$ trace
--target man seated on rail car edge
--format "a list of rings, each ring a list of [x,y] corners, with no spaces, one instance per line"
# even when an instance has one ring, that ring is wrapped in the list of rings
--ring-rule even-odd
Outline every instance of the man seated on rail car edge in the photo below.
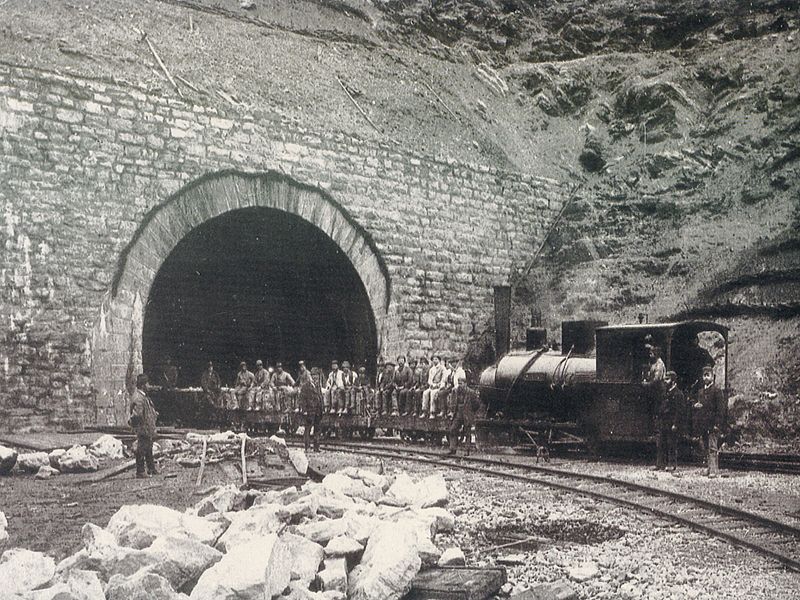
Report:
[[[276,391],[277,402],[282,412],[298,412],[298,410],[294,405],[297,392],[295,388],[295,382],[291,375],[283,369],[282,363],[278,362],[274,373],[271,380],[271,384],[275,387]]]
[[[248,370],[246,362],[242,361],[239,366],[239,370],[236,377],[234,385],[234,393],[237,401],[237,405],[240,410],[248,410],[249,406],[249,394],[254,382],[254,374]]]
[[[397,357],[398,365],[395,374],[395,388],[396,400],[392,404],[397,406],[398,413],[405,416],[408,414],[408,400],[409,394],[413,385],[413,372],[410,367],[406,363],[406,357],[402,355]]]
[[[256,362],[256,369],[254,373],[254,410],[263,410],[264,406],[265,394],[269,385],[269,374],[263,365],[263,361],[259,359]]]
[[[366,367],[361,366],[358,370],[358,374],[353,387],[355,399],[355,406],[356,414],[363,416],[367,414],[371,409],[372,395],[369,378],[366,371]]]
[[[399,415],[397,408],[397,399],[394,394],[395,388],[395,382],[396,372],[395,363],[390,360],[386,360],[384,367],[384,373],[381,381],[381,385],[379,391],[379,410],[381,415],[388,416],[395,416]]]
[[[712,367],[703,367],[703,386],[697,394],[697,402],[693,405],[692,422],[692,434],[707,454],[707,475],[712,478],[717,476],[719,472],[718,455],[719,438],[723,431],[726,421],[727,403],[721,389],[715,385],[714,371]]]
[[[411,411],[412,416],[422,416],[422,399],[424,391],[427,390],[429,370],[429,360],[423,355],[419,360],[418,365],[414,372],[414,378],[413,403]]]
[[[344,383],[337,359],[331,362],[331,370],[328,376],[325,395],[326,398],[325,405],[329,413],[342,415],[344,407]]]
[[[444,368],[441,364],[441,359],[439,355],[432,356],[432,365],[429,370],[427,387],[424,391],[422,398],[422,407],[420,417],[424,417],[435,418],[435,396],[443,385]]]
[[[218,405],[221,392],[221,381],[219,376],[214,369],[213,363],[209,361],[206,368],[201,377],[200,386],[203,391],[203,397],[205,404],[209,407],[215,407]]]
[[[357,378],[356,373],[351,370],[351,364],[346,360],[342,362],[343,401],[344,405],[342,414],[351,414],[355,412],[354,406],[355,402],[354,391],[354,386]]]
[[[441,418],[445,416],[449,396],[454,386],[453,381],[453,363],[452,358],[447,358],[443,360],[442,384],[437,393],[432,398],[432,402],[431,413]]]
[[[414,358],[409,358],[408,367],[411,373],[410,381],[408,386],[404,405],[401,410],[401,415],[404,416],[414,415],[416,411],[416,397],[417,381],[418,361]]]
[[[459,358],[455,364],[452,374],[452,382],[453,388],[448,397],[448,410],[447,414],[448,418],[453,418],[456,409],[457,401],[457,395],[462,392],[464,387],[466,384],[466,373],[463,367],[463,359]]]

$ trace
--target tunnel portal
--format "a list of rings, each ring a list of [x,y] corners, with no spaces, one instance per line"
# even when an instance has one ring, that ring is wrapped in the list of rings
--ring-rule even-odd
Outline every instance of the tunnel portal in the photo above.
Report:
[[[258,358],[267,365],[280,361],[294,374],[299,360],[328,369],[331,359],[348,360],[356,365],[374,366],[378,347],[375,320],[364,285],[349,259],[322,230],[294,214],[271,208],[253,207],[227,212],[196,227],[177,244],[156,274],[145,308],[142,344],[142,356],[144,371],[158,378],[168,358],[179,368],[178,387],[198,386],[201,373],[209,360],[214,362],[224,384],[232,385],[239,362],[244,359],[252,371]]]

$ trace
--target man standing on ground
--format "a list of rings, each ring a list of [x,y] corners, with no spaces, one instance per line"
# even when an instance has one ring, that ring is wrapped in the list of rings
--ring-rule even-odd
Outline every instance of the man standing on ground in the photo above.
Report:
[[[208,361],[207,368],[202,374],[200,384],[204,394],[205,404],[210,407],[216,407],[218,403],[219,397],[221,390],[221,381],[219,376],[214,369],[213,363]]]
[[[715,385],[713,367],[705,367],[702,374],[703,386],[698,392],[697,401],[693,406],[693,435],[699,435],[707,455],[707,475],[712,478],[717,476],[719,472],[718,457],[718,448],[719,438],[725,425],[726,419],[727,406],[724,395],[720,389]]]
[[[320,379],[319,369],[315,366],[310,373],[306,367],[304,361],[299,361],[298,384],[299,388],[298,399],[298,407],[304,422],[304,444],[305,452],[309,451],[311,432],[313,428],[313,444],[315,453],[319,451],[319,433],[322,410],[322,403],[321,392],[317,385]]]
[[[666,457],[667,468],[673,471],[677,469],[677,445],[679,433],[680,417],[685,405],[684,396],[677,384],[677,375],[675,371],[668,371],[665,375],[665,391],[657,415],[657,447],[656,470],[664,470]]]
[[[156,420],[158,415],[151,401],[145,392],[148,382],[148,377],[144,374],[138,374],[136,382],[136,389],[131,400],[131,414],[128,422],[137,436],[137,444],[135,456],[136,462],[136,478],[145,478],[149,475],[156,475],[157,471],[153,456],[153,444],[156,433]],[[145,465],[147,470],[145,473]]]

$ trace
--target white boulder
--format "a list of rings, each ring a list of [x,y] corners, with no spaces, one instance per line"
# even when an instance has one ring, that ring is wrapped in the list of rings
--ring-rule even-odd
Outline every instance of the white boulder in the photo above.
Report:
[[[450,547],[443,551],[438,561],[438,566],[464,566],[466,563],[464,552],[458,547]]]
[[[49,466],[49,460],[47,452],[31,452],[19,454],[17,458],[17,468],[21,471],[28,473],[35,473],[43,466]]]
[[[97,458],[88,452],[85,446],[80,446],[76,445],[65,452],[58,460],[58,469],[62,472],[87,472],[99,470],[99,462]]]
[[[124,458],[124,445],[120,440],[109,434],[104,434],[91,444],[88,450],[93,455],[99,459],[120,459]]]
[[[347,566],[345,557],[329,557],[324,560],[324,567],[317,575],[319,586],[323,592],[331,590],[346,593],[348,581],[347,578]]]
[[[303,450],[289,448],[288,451],[289,460],[297,473],[305,476],[308,470],[309,462],[305,453]]]
[[[106,600],[103,584],[98,577],[97,572],[75,569],[70,571],[64,580],[49,588],[28,592],[25,596],[26,600]]]
[[[572,566],[567,569],[568,577],[572,580],[578,582],[585,582],[598,576],[600,572],[597,564],[593,562],[587,562]]]
[[[301,536],[290,533],[284,533],[281,538],[287,546],[292,558],[291,561],[291,580],[297,580],[307,588],[314,580],[324,557],[324,550],[322,546]]]
[[[105,593],[108,600],[174,600],[185,599],[186,595],[176,593],[166,579],[155,573],[143,570],[128,577],[117,575],[113,576],[106,587]]]
[[[0,510],[0,543],[5,541],[10,537],[7,531],[8,523],[7,519],[4,513]]]
[[[48,464],[39,468],[37,472],[35,477],[40,480],[47,479],[55,475],[59,475],[60,471],[52,467]]]
[[[333,538],[328,542],[324,549],[326,557],[347,557],[360,554],[364,550],[364,546],[354,539],[345,535],[341,535]]]
[[[52,558],[40,553],[21,548],[13,548],[4,552],[0,558],[0,578],[3,593],[11,594],[18,594],[41,587],[51,581],[55,574],[55,563]]]
[[[154,563],[148,570],[165,578],[176,590],[220,560],[223,554],[217,550],[192,538],[182,534],[170,534],[158,538],[144,551]]]
[[[221,560],[201,575],[190,596],[191,600],[269,600],[281,594],[290,582],[292,555],[286,544],[275,533],[255,539],[248,543],[237,546],[224,555]]]
[[[370,538],[360,563],[349,573],[347,597],[351,600],[371,600],[379,598],[383,600],[400,600],[409,590],[413,579],[420,569],[422,563],[417,548],[417,536],[413,531],[390,523],[385,523],[378,528]]]
[[[68,451],[63,448],[58,448],[51,451],[48,456],[51,468],[58,469],[59,465],[59,461],[62,456]]]
[[[225,524],[200,517],[179,512],[163,506],[146,504],[144,505],[127,505],[120,508],[111,518],[106,528],[115,538],[118,544],[135,548],[144,548],[148,546],[158,537],[173,532],[182,532],[189,536],[194,538],[205,544],[212,544],[225,529]]]
[[[216,512],[222,513],[243,510],[245,503],[246,493],[241,491],[235,484],[230,484],[216,490],[216,491],[201,500],[191,509],[187,512],[201,517]]]
[[[443,475],[437,473],[426,477],[419,481],[416,486],[417,490],[416,497],[414,504],[423,508],[445,505],[448,501],[448,492],[446,483]]]
[[[232,548],[249,542],[257,538],[277,532],[288,521],[288,514],[281,505],[271,504],[252,508],[245,511],[226,513],[226,517],[230,519],[230,525],[218,541],[215,547],[224,552],[229,552]]]
[[[308,522],[295,527],[296,533],[310,540],[319,544],[325,545],[333,538],[340,535],[344,535],[347,531],[349,526],[349,520],[344,518],[336,519],[324,519],[317,521]]]
[[[387,491],[381,502],[395,506],[406,506],[414,504],[417,498],[417,487],[411,477],[405,473],[399,473]]]
[[[115,575],[130,576],[145,567],[151,566],[156,560],[144,550],[118,545],[116,539],[112,534],[92,523],[86,523],[81,531],[84,546],[84,550],[58,564],[57,572],[64,572],[74,567],[90,570],[97,571],[103,580],[107,581]]]
[[[14,467],[18,458],[18,453],[14,450],[5,446],[0,445],[0,475],[6,475],[10,473]]]

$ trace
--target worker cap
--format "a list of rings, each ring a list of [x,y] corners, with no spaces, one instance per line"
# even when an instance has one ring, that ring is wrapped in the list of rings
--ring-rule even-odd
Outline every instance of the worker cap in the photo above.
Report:
[[[338,366],[338,364],[339,364],[337,360],[332,360],[331,362],[331,366]]]
[[[409,364],[412,365],[416,365],[418,362],[416,358],[412,358],[409,360]]]
[[[211,361],[210,360],[207,364],[208,367],[212,367],[213,366],[213,362]]]
[[[136,379],[136,383],[137,387],[142,387],[148,384],[148,377],[146,374],[142,373],[138,375]]]
[[[677,379],[677,373],[674,371],[670,371],[672,370],[665,372],[665,377],[672,380]]]
[[[350,368],[351,365],[350,364],[348,361],[343,361],[342,363],[342,367],[345,368]]]
[[[241,361],[239,365],[240,367],[245,366],[246,366],[246,362],[245,361]]]
[[[256,361],[256,366],[262,366],[263,364],[262,359],[261,361],[260,359]]]
[[[305,365],[305,361],[301,360],[299,361],[298,362],[298,366],[303,366]]]
[[[277,367],[275,368],[281,368],[283,367],[282,362],[277,362],[275,366]]]
[[[705,366],[702,371],[703,373],[704,374],[709,373],[713,374],[713,368],[709,366]]]
[[[359,373],[364,373],[366,372],[366,368],[362,366],[358,370]]]

